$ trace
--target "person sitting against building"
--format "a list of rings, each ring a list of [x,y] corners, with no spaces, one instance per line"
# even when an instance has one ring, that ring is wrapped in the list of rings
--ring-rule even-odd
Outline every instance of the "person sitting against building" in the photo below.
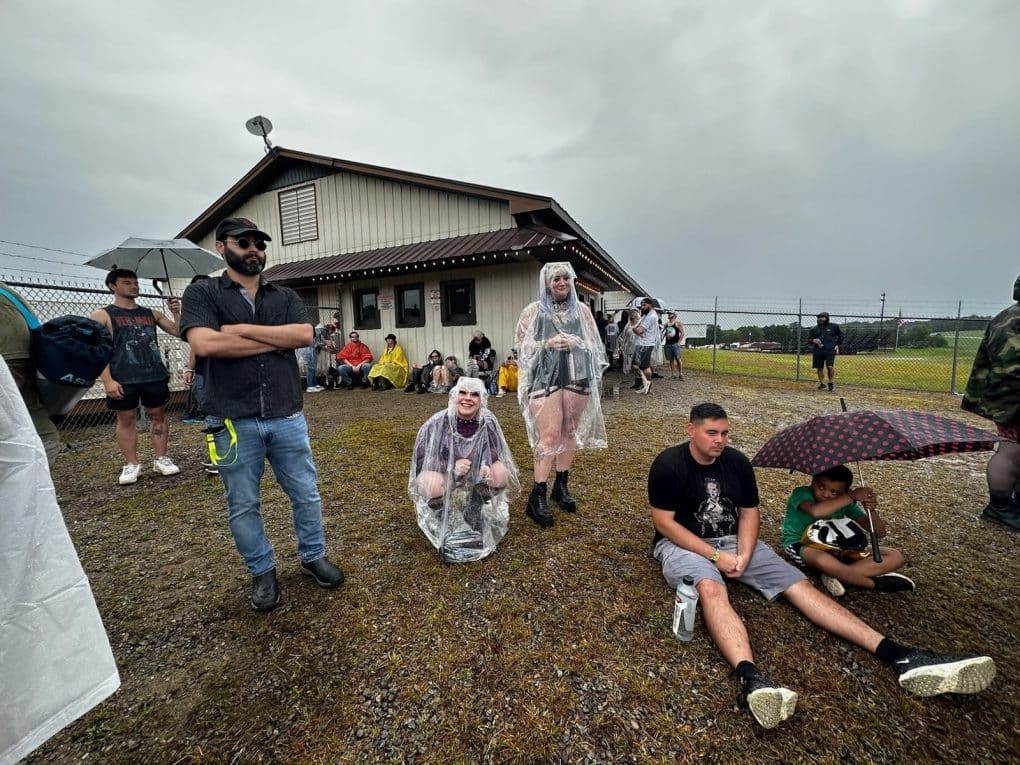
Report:
[[[476,329],[469,344],[468,351],[467,374],[472,377],[481,377],[487,380],[494,368],[495,354],[490,341],[481,329]]]
[[[913,581],[895,571],[904,565],[905,559],[899,550],[884,547],[880,548],[881,562],[874,561],[864,529],[869,530],[880,538],[886,536],[886,526],[876,511],[877,495],[870,487],[862,486],[851,489],[854,474],[846,465],[838,465],[813,476],[811,484],[794,489],[788,500],[782,527],[783,552],[797,565],[821,572],[821,582],[828,592],[836,598],[845,594],[845,585],[878,592],[902,592],[915,590]],[[845,519],[865,528],[858,528],[848,523],[831,540],[821,541],[811,534],[805,539],[805,532],[818,521],[839,521]],[[857,538],[860,544],[851,546],[837,543],[841,538]]]
[[[504,397],[507,392],[518,392],[518,386],[519,371],[518,362],[518,354],[517,349],[513,349],[511,354],[501,365],[498,371],[498,390],[497,397]]]
[[[424,363],[420,365],[416,363],[412,368],[408,384],[405,388],[405,392],[427,393],[432,385],[439,385],[444,367],[442,353],[437,349],[433,349]]]
[[[446,562],[463,562],[479,560],[489,555],[506,532],[509,521],[509,502],[520,490],[517,468],[497,419],[486,407],[487,396],[482,381],[462,376],[450,391],[448,407],[430,417],[418,432],[413,450],[407,490],[416,509],[418,525]]]
[[[352,388],[359,383],[366,389],[369,385],[367,375],[373,360],[373,356],[367,345],[360,341],[360,334],[356,331],[351,331],[348,336],[349,342],[336,354],[337,368],[341,388]]]
[[[406,385],[409,374],[409,364],[402,348],[398,345],[396,336],[391,333],[385,336],[386,346],[378,361],[371,368],[368,373],[368,379],[375,391],[387,390],[393,388],[402,388]]]
[[[465,370],[460,366],[459,361],[455,355],[448,355],[444,360],[443,367],[438,376],[439,384],[430,386],[430,392],[447,393],[458,381],[461,377],[465,376]]]

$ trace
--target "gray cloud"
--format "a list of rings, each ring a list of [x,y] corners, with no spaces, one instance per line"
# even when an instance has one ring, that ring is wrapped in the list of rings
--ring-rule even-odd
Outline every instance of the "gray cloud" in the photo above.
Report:
[[[832,292],[1003,301],[1016,274],[1020,177],[1015,139],[1020,108],[1012,74],[1019,66],[1020,8],[1008,2],[931,0],[800,2],[459,2],[235,3],[6,2],[0,40],[0,120],[5,142],[0,158],[0,238],[93,253],[130,235],[172,235],[260,159],[261,146],[241,126],[253,113],[267,114],[277,126],[272,139],[290,148],[552,195],[644,284],[658,284],[668,300],[712,295],[786,297]],[[0,256],[0,273],[18,267]]]

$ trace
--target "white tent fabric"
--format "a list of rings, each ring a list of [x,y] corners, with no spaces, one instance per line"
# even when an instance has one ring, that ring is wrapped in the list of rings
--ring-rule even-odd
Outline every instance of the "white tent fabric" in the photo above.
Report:
[[[113,693],[121,684],[109,643],[88,582],[66,528],[57,500],[44,450],[6,363],[0,358],[0,522],[0,734],[0,765],[15,763]]]

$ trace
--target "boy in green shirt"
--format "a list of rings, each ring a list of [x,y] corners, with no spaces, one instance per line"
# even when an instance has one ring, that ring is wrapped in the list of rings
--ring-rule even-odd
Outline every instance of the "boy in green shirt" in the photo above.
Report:
[[[875,562],[869,550],[861,553],[825,550],[804,545],[801,540],[805,530],[815,521],[847,518],[852,519],[881,538],[886,535],[886,526],[875,510],[877,495],[871,488],[863,486],[850,490],[854,475],[846,465],[840,465],[813,476],[811,485],[796,488],[790,496],[782,526],[782,545],[787,556],[798,565],[820,571],[822,584],[830,594],[837,597],[845,594],[844,584],[880,592],[912,591],[915,583],[907,577],[893,572],[904,565],[904,556],[896,549],[880,547],[882,562]],[[873,526],[869,527],[867,514],[858,502],[869,508]]]

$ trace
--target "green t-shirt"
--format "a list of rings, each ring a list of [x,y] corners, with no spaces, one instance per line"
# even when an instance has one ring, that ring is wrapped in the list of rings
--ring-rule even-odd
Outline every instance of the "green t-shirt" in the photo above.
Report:
[[[800,542],[805,529],[813,522],[821,519],[813,517],[799,508],[804,501],[814,502],[814,497],[810,486],[802,486],[793,490],[787,502],[786,512],[782,525],[782,545],[785,547],[793,543]],[[855,519],[865,515],[865,511],[857,503],[852,502],[823,517],[829,519],[851,518]]]

